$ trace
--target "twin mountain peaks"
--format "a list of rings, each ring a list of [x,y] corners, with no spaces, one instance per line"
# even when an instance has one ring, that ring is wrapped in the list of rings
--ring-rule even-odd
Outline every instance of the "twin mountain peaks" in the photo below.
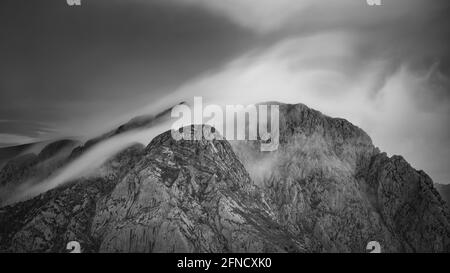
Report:
[[[343,119],[331,118],[302,104],[292,105],[280,104],[280,144],[278,150],[271,152],[261,152],[256,141],[233,141],[219,140],[175,141],[168,131],[154,138],[146,147],[139,144],[133,145],[117,154],[106,162],[97,176],[80,178],[24,201],[0,207],[0,252],[67,252],[66,246],[69,241],[79,241],[83,252],[367,252],[366,246],[369,241],[379,241],[382,252],[450,252],[450,216],[448,207],[426,173],[414,169],[400,156],[389,157],[373,145],[369,136],[362,130]],[[4,200],[14,189],[44,180],[86,152],[90,147],[111,137],[135,128],[152,125],[153,118],[138,118],[114,131],[85,143],[63,140],[51,143],[36,153],[23,153],[24,148],[8,148],[0,151],[0,198]],[[190,126],[191,133],[201,130],[201,126]]]

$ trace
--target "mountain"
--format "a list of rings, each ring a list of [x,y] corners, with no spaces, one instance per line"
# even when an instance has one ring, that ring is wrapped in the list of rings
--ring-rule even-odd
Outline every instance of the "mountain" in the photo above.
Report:
[[[53,172],[57,170],[68,162],[68,158],[72,151],[79,143],[78,141],[67,139],[61,139],[48,144],[37,154],[31,152],[17,155],[8,161],[0,170],[0,201],[5,198],[6,199],[9,194],[19,187],[26,185],[29,186],[33,185],[50,176]]]
[[[107,169],[103,176],[85,179],[81,179],[49,191],[31,200],[0,208],[0,252],[64,252],[67,242],[74,240],[79,241],[83,247],[83,251],[90,252],[98,249],[98,243],[90,233],[90,228],[96,209],[96,202],[101,198],[109,194],[113,189],[115,185],[127,172],[141,154],[143,147],[139,145],[134,145],[108,161],[102,168]]]
[[[47,141],[10,147],[0,148],[0,205],[11,196],[27,187],[35,185],[48,178],[57,171],[82,155],[96,145],[108,139],[132,130],[147,128],[156,125],[164,119],[170,118],[171,107],[156,115],[148,115],[138,116],[134,118],[114,129],[100,136],[91,139],[83,143],[73,140],[66,139],[54,141]]]
[[[78,179],[26,201],[0,208],[0,252],[64,252],[66,243],[73,240],[79,241],[84,252],[365,252],[368,241],[379,241],[383,252],[450,252],[450,219],[446,205],[430,179],[424,172],[415,170],[400,156],[389,157],[374,146],[370,138],[364,131],[345,120],[328,117],[302,104],[294,105],[280,104],[280,144],[278,150],[271,152],[260,152],[258,141],[229,141],[224,140],[174,141],[168,131],[154,138],[148,146],[134,145],[107,161],[98,176]],[[192,125],[190,129],[193,135],[201,128]]]
[[[445,184],[441,184],[435,183],[434,185],[437,190],[446,202],[447,203],[447,207],[450,207],[450,186],[449,184],[443,185]]]
[[[227,141],[174,141],[169,131],[155,138],[145,150],[136,145],[123,152],[104,167],[113,166],[110,173],[102,178],[77,181],[68,186],[53,190],[31,200],[3,208],[0,214],[1,251],[25,252],[64,251],[66,243],[71,240],[79,240],[85,252],[247,252],[310,251],[320,248],[307,231],[303,236],[295,236],[273,220],[273,213],[269,210],[261,193],[252,183],[247,173],[232,151],[231,147]],[[194,134],[196,127],[190,128]]]
[[[280,104],[280,145],[277,151],[268,153],[259,151],[259,144],[254,142],[233,141],[234,150],[257,185],[262,188],[277,216],[277,221],[294,233],[299,235],[303,232],[298,228],[312,230],[327,250],[341,252],[364,252],[368,241],[379,241],[384,252],[430,252],[450,250],[450,221],[443,200],[434,188],[431,180],[424,172],[415,170],[400,156],[389,157],[374,147],[370,138],[364,131],[343,119],[331,118],[302,104],[294,105]]]
[[[70,157],[72,159],[77,157],[95,145],[105,140],[110,138],[130,131],[135,129],[139,129],[148,128],[152,126],[156,125],[165,119],[169,119],[171,111],[173,107],[170,107],[155,115],[144,115],[138,116],[133,118],[127,122],[108,132],[102,135],[89,140],[85,144],[78,147],[74,149]],[[179,103],[183,104],[184,102]]]
[[[10,160],[15,157],[16,157],[30,149],[34,146],[37,146],[41,143],[28,143],[30,144],[25,144],[13,146],[3,147],[0,148],[0,169]]]

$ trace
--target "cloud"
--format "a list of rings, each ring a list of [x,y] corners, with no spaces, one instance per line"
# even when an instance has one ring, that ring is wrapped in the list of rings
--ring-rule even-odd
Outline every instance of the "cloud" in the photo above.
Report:
[[[78,158],[71,162],[46,180],[31,185],[27,183],[22,184],[10,194],[8,198],[2,204],[2,206],[29,199],[54,188],[79,178],[93,175],[106,161],[121,151],[136,143],[140,143],[146,145],[156,136],[165,131],[170,129],[170,125],[167,121],[159,124],[148,129],[135,130],[109,138],[92,147]]]
[[[0,108],[0,119],[11,120],[0,124],[0,133],[27,135],[35,137],[91,137],[104,132],[130,117],[121,118],[134,109],[141,107],[167,93],[187,80],[228,61],[230,57],[249,49],[254,43],[254,33],[196,6],[182,7],[166,0],[103,0],[89,1],[75,12],[66,5],[64,0],[50,0],[30,5],[25,0],[2,1],[0,12]],[[43,136],[34,135],[36,131],[47,131],[36,122],[50,123],[56,131]]]
[[[448,65],[448,32],[443,26],[449,19],[439,8],[448,9],[448,1],[400,0],[384,1],[383,7],[369,7],[364,1],[344,0],[214,0],[171,0],[179,3],[199,6],[227,18],[236,24],[260,34],[264,39],[245,54],[230,60],[222,67],[207,65],[210,70],[184,83],[178,78],[175,91],[166,97],[145,94],[134,100],[118,97],[119,101],[104,99],[104,105],[93,99],[79,100],[73,104],[74,111],[73,118],[79,120],[88,109],[119,109],[113,114],[94,121],[91,117],[83,118],[84,128],[66,115],[60,116],[70,129],[86,134],[93,127],[103,129],[107,125],[130,118],[131,114],[153,112],[157,107],[174,105],[182,101],[190,101],[195,96],[202,96],[205,103],[226,104],[247,104],[268,101],[279,101],[289,103],[304,103],[330,116],[345,118],[367,131],[373,138],[374,144],[390,154],[401,154],[417,168],[426,170],[436,182],[449,183],[450,179],[447,163],[450,159],[450,139],[448,126],[450,114],[449,91],[450,81],[445,70]],[[160,128],[152,131],[139,131],[113,138],[92,148],[89,152],[47,180],[15,198],[34,195],[92,172],[110,157],[120,150],[137,141],[147,144],[153,136],[164,130]],[[208,41],[219,41],[214,34],[206,43],[203,36],[199,35],[190,44],[201,53],[211,50],[207,56],[198,54],[184,62],[190,67],[198,61],[211,58],[218,51],[216,46]],[[122,83],[117,93],[129,95],[134,79]],[[181,52],[191,52],[181,40],[174,43],[181,48],[175,56],[182,57]],[[191,37],[166,30],[161,37]],[[136,100],[143,104],[149,99],[154,102],[141,110]],[[101,87],[107,80],[116,76],[109,74],[98,82]],[[175,66],[170,66],[166,73],[179,65],[179,59],[174,59]],[[235,43],[234,36],[221,40]],[[197,48],[200,40],[208,46]],[[145,81],[138,88],[146,91]],[[198,25],[211,25],[209,20]],[[173,56],[173,51],[167,51],[167,56]],[[89,100],[94,107],[86,107]],[[162,42],[161,49],[168,46]],[[178,75],[177,70],[173,70],[173,75]],[[67,111],[68,106],[64,105],[62,109]]]
[[[345,25],[355,27],[373,24],[391,20],[395,20],[400,17],[411,16],[416,18],[427,13],[427,10],[442,6],[443,1],[438,0],[433,2],[420,0],[382,0],[382,6],[375,7],[368,5],[366,0],[282,0],[171,0],[184,4],[188,3],[202,7],[227,18],[231,21],[245,28],[251,29],[259,33],[268,33],[277,31],[287,27],[302,28],[307,28],[311,26],[330,27],[337,27]]]
[[[341,31],[324,33],[305,37],[285,39],[267,49],[253,51],[233,60],[221,69],[213,71],[188,82],[167,96],[136,112],[146,113],[164,105],[173,105],[183,101],[190,102],[194,96],[202,96],[205,103],[223,104],[248,104],[269,101],[278,101],[288,103],[303,103],[330,116],[345,118],[366,131],[373,137],[374,144],[390,154],[401,154],[417,168],[426,170],[435,181],[442,182],[450,181],[447,163],[450,158],[450,135],[447,127],[450,115],[450,107],[449,100],[438,96],[440,90],[448,88],[449,79],[440,72],[439,64],[435,63],[425,70],[412,67],[407,64],[403,64],[392,70],[391,59],[379,57],[361,61],[359,52],[360,40],[356,33]],[[114,137],[95,146],[85,154],[42,183],[17,193],[7,203],[23,200],[83,176],[91,174],[109,158],[121,150],[136,142],[148,144],[154,136],[170,128],[172,120],[150,129],[135,131]]]
[[[200,5],[214,12],[225,15],[227,17],[232,21],[244,27],[250,28],[260,32],[269,32],[280,28],[297,13],[311,5],[314,1],[310,0],[242,0],[189,0],[185,1],[180,1],[180,2]]]
[[[35,138],[23,135],[10,134],[0,133],[0,147],[5,146],[17,145],[18,144],[31,143],[37,141]]]
[[[279,101],[289,103],[303,103],[333,117],[342,117],[362,128],[372,136],[374,143],[389,154],[401,154],[415,167],[427,171],[436,182],[447,183],[450,179],[446,164],[450,159],[450,133],[448,127],[450,120],[450,105],[448,95],[441,94],[449,91],[449,79],[441,71],[438,62],[419,68],[402,61],[396,66],[392,65],[393,60],[388,56],[372,57],[362,60],[359,53],[361,40],[357,33],[341,32],[331,32],[306,37],[286,39],[265,50],[252,52],[232,61],[220,71],[212,72],[181,87],[173,96],[188,101],[195,96],[204,96],[204,101],[221,105],[226,104],[247,104],[268,101]]]

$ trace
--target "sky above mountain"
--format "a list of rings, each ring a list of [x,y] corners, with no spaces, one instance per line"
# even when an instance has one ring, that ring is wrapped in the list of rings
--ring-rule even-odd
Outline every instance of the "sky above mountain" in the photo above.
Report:
[[[245,104],[276,100],[291,103],[304,103],[330,116],[345,118],[367,131],[376,145],[389,154],[401,154],[416,168],[425,170],[438,183],[449,183],[450,139],[449,121],[450,113],[450,28],[450,2],[445,0],[382,0],[382,6],[370,6],[363,0],[81,0],[82,6],[68,6],[65,0],[7,0],[0,3],[0,147],[65,136],[87,138],[99,134],[139,113],[154,112],[164,102],[168,104],[191,99],[195,95],[214,101]]]

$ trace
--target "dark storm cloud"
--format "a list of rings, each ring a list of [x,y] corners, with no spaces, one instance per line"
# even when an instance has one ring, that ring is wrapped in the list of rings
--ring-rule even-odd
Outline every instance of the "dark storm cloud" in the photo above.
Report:
[[[253,102],[277,100],[291,103],[301,102],[332,116],[345,118],[367,131],[377,146],[390,155],[401,154],[416,168],[425,170],[437,182],[446,183],[450,181],[448,166],[450,159],[450,98],[449,48],[450,2],[445,0],[399,0],[383,1],[383,7],[369,7],[365,1],[345,0],[282,0],[278,1],[262,0],[188,0],[194,5],[201,6],[228,19],[236,24],[271,38],[266,40],[266,48],[234,60],[226,69],[185,86],[180,92],[191,95],[214,89],[216,97],[221,97],[221,101],[233,98]]]
[[[365,0],[104,0],[82,0],[82,7],[68,7],[64,0],[31,1],[13,0],[1,3],[0,13],[0,120],[10,120],[0,124],[0,139],[16,143],[56,134],[83,135],[102,131],[134,109],[152,108],[154,102],[172,92],[173,103],[199,95],[226,101],[232,99],[256,102],[278,100],[292,103],[301,102],[330,115],[346,118],[366,130],[381,149],[391,154],[401,154],[417,168],[426,170],[437,182],[450,183],[448,164],[450,157],[450,43],[450,0],[382,0],[382,7],[369,7]],[[97,156],[92,156],[91,161],[101,162]],[[98,155],[104,159],[105,150]],[[127,140],[136,141],[135,135]]]
[[[223,62],[244,49],[252,42],[253,36],[250,30],[245,30],[221,18],[217,18],[196,7],[180,7],[166,1],[128,1],[110,0],[82,1],[82,7],[69,7],[64,0],[29,1],[19,0],[9,0],[1,3],[0,16],[0,119],[29,120],[51,122],[63,127],[80,120],[107,119],[116,113],[125,112],[145,104],[154,97],[159,97],[161,93],[174,88],[186,80],[214,67],[220,66]],[[19,132],[10,124],[0,123],[0,130],[24,134],[24,130]],[[34,133],[35,127],[30,127],[29,135]]]

